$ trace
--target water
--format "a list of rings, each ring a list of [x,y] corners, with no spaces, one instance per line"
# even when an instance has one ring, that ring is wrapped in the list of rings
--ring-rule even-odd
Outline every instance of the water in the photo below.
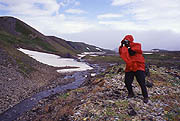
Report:
[[[72,76],[68,76],[64,77],[64,79],[68,79],[75,78],[75,81],[69,84],[61,86],[57,86],[56,88],[51,89],[40,92],[34,95],[33,96],[22,101],[18,104],[10,108],[6,111],[1,114],[0,115],[0,121],[10,121],[15,120],[19,117],[24,113],[30,110],[37,105],[40,100],[44,98],[48,97],[57,93],[60,93],[65,91],[69,89],[75,89],[79,87],[86,79],[87,75],[90,75],[90,72],[84,70],[90,70],[95,72],[92,72],[98,74],[103,70],[99,65],[95,64],[92,64],[92,67],[86,64],[81,62],[77,62],[72,59],[65,59],[61,58],[58,56],[51,54],[44,53],[26,50],[24,49],[18,49],[21,51],[25,53],[30,55],[32,57],[41,62],[55,67],[60,65],[67,66],[77,66],[81,68],[76,69],[80,72],[75,72]],[[64,64],[66,65],[63,65]],[[94,70],[91,70],[92,69]]]
[[[36,105],[37,105],[40,100],[54,94],[63,92],[69,89],[75,89],[79,87],[85,80],[88,73],[87,71],[82,71],[84,72],[76,72],[71,76],[66,76],[65,79],[66,79],[74,77],[75,79],[75,81],[66,85],[60,86],[58,86],[55,88],[43,91],[36,94],[31,97],[24,100],[18,104],[13,107],[8,109],[8,110],[1,114],[0,115],[0,121],[10,121],[15,120],[19,117],[24,113],[30,110]]]

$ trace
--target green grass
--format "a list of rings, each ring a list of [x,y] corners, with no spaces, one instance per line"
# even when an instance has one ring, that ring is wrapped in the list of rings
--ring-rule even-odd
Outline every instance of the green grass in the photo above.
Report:
[[[39,48],[39,47],[43,49],[44,50],[51,52],[57,52],[55,48],[48,43],[43,41],[43,40],[37,37],[33,39],[29,39],[29,38],[24,36],[22,37],[16,37],[9,34],[3,31],[0,31],[0,38],[1,40],[14,46],[23,45],[24,47]]]
[[[123,61],[119,56],[113,55],[111,56],[95,56],[97,57],[90,56],[86,56],[85,59],[90,59],[92,61],[98,62],[102,62],[105,63],[103,62],[108,63],[122,63]]]
[[[151,55],[144,55],[146,62],[147,63],[151,64],[156,65],[159,67],[179,67],[180,65],[180,60],[179,62],[180,58],[180,50],[178,53],[178,51],[176,52],[163,52],[155,53]]]
[[[166,114],[165,113],[165,117],[168,119],[166,120],[173,121],[178,121],[180,118],[180,108],[178,106],[176,107],[171,111]]]
[[[69,95],[70,97],[70,93],[66,92],[68,93],[63,93],[63,94],[58,97],[61,98],[66,99]]]
[[[149,55],[144,55],[145,59],[154,60],[165,61],[172,60],[176,61],[175,60],[177,61],[180,60],[180,52],[176,51],[178,52],[162,52],[156,53]]]
[[[165,52],[155,53],[151,55],[144,55],[145,59],[145,63],[146,63],[150,65],[157,65],[159,67],[166,67],[170,68],[172,67],[176,68],[180,68],[180,50],[178,53],[178,51],[176,52]],[[106,56],[95,56],[97,57],[88,56],[84,57],[84,58],[89,60],[93,62],[106,63],[126,63],[117,55],[108,55]]]
[[[6,53],[7,51],[8,59],[7,61],[9,62],[14,66],[18,66],[18,70],[16,71],[18,71],[24,75],[26,76],[30,74],[32,72],[36,70],[36,69],[33,68],[31,64],[31,60],[32,61],[30,57],[27,55],[18,51],[18,50],[9,43],[8,42],[1,39],[0,40],[0,48],[3,48],[5,51]]]
[[[19,71],[25,75],[27,75],[36,70],[36,69],[33,68],[31,64],[31,58],[29,58],[29,56],[23,53],[21,53],[17,50],[16,49],[11,47],[12,48],[6,48],[6,50],[10,56],[14,58],[16,62],[17,66],[18,64],[19,70]]]
[[[16,38],[16,37],[13,36],[3,31],[0,31],[0,40],[2,40],[8,43],[14,45],[12,44],[17,44],[21,42],[21,40]]]
[[[32,66],[25,63],[20,59],[16,59],[16,61],[18,65],[20,70],[19,69],[20,73],[21,73],[25,75],[26,76],[27,76],[32,72],[36,70],[36,68],[35,70]]]
[[[105,114],[108,116],[117,116],[118,114],[112,109],[114,108],[109,107],[107,109],[106,107]]]
[[[21,25],[23,24],[18,21],[16,21],[16,24],[15,29],[18,33],[19,32],[24,35],[27,36],[30,34],[32,34],[32,30],[31,32],[27,27],[26,29],[25,25]]]
[[[32,45],[32,47],[36,47],[37,46],[42,47],[42,49],[52,52],[57,52],[54,47],[49,44],[50,43],[45,42],[41,39],[37,37],[34,39],[25,41],[25,43],[26,43],[30,45]]]

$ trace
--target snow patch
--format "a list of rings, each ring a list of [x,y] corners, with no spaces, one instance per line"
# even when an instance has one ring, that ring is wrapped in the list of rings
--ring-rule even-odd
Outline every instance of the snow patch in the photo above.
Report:
[[[77,59],[80,59],[86,56],[85,54],[76,54],[80,57]]]
[[[81,54],[88,55],[102,55],[106,53],[104,52],[85,52]]]
[[[102,51],[100,48],[96,48],[97,50]]]
[[[88,47],[85,48],[88,50],[90,50],[90,48]]]
[[[76,60],[68,58],[62,58],[59,56],[52,54],[45,53],[34,51],[27,50],[25,49],[19,48],[18,50],[24,53],[29,55],[31,57],[40,62],[51,66],[58,67],[68,67],[66,66],[73,67],[79,67],[77,68],[69,69],[65,69],[57,70],[57,72],[67,72],[82,71],[94,69],[85,63],[83,62],[77,62]]]
[[[102,51],[100,52],[84,52],[80,54],[78,54],[80,60],[83,56],[84,57],[87,55],[96,57],[94,56],[97,56],[102,55],[106,53]]]
[[[100,55],[89,55],[93,57],[99,56]]]
[[[144,53],[142,54],[149,55],[154,54],[152,53]]]
[[[96,76],[96,73],[91,73],[91,76],[94,77]]]

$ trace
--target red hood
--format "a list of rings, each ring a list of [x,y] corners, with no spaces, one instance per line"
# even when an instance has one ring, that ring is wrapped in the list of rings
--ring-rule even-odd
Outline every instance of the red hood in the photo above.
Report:
[[[129,40],[131,42],[135,41],[134,40],[133,36],[131,35],[126,35],[122,41],[127,40]]]

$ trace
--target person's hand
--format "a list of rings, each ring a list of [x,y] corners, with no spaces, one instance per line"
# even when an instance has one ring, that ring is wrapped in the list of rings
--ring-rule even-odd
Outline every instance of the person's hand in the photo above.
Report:
[[[129,41],[125,43],[125,45],[128,49],[130,46],[130,42]]]
[[[128,40],[125,40],[121,41],[121,44],[126,45],[124,46],[128,48],[129,46],[130,48],[130,41]]]
[[[120,48],[122,48],[124,43],[123,42],[122,40],[121,43]]]

